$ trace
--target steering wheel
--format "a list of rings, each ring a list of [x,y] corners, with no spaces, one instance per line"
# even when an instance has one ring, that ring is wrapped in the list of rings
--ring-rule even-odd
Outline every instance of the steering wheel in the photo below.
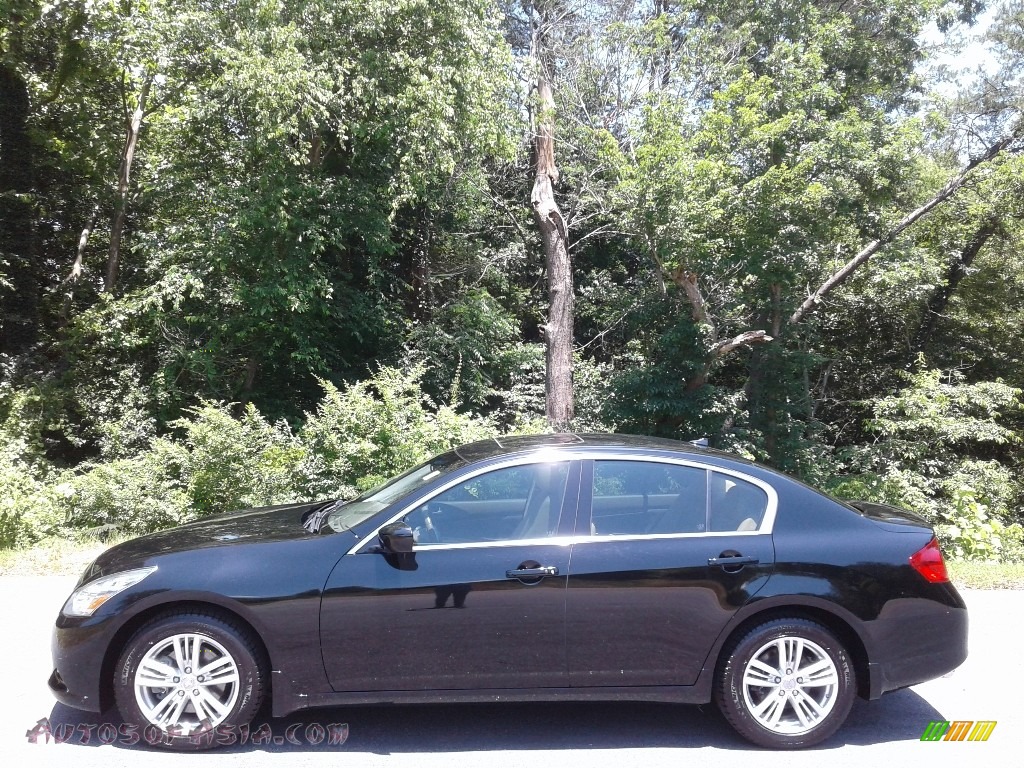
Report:
[[[422,515],[421,521],[419,525],[414,526],[414,541],[418,544],[429,544],[444,543],[444,538],[437,521],[438,516],[443,517],[454,509],[451,505],[441,502],[431,502],[417,511],[417,516]]]

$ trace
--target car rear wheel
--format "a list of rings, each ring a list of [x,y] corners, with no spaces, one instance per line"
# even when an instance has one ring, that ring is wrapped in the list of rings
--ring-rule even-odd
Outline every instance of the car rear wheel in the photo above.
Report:
[[[769,748],[793,748],[811,746],[831,736],[844,722],[852,705],[855,692],[854,674],[848,654],[838,639],[821,624],[804,619],[791,618],[768,621],[754,628],[736,640],[728,649],[716,682],[716,703],[730,725],[741,735],[753,743]]]
[[[257,646],[245,629],[217,617],[192,613],[180,613],[160,617],[143,626],[128,641],[119,659],[115,674],[114,689],[118,708],[126,723],[138,725],[140,737],[150,744],[178,750],[196,750],[216,746],[219,736],[250,723],[262,703],[264,675]]]

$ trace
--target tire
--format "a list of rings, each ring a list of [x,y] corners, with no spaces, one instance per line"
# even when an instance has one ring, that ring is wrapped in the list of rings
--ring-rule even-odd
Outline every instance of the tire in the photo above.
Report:
[[[715,701],[726,720],[743,737],[759,746],[780,749],[807,747],[827,739],[843,724],[852,706],[856,687],[853,669],[846,650],[834,635],[818,623],[805,619],[791,618],[768,621],[747,632],[727,648],[716,679]]]
[[[117,664],[113,682],[117,707],[126,724],[137,725],[140,738],[148,744],[180,751],[194,751],[217,746],[219,733],[224,734],[252,722],[262,702],[266,677],[259,647],[247,631],[231,622],[210,615],[183,612],[159,617],[140,628],[125,645]]]

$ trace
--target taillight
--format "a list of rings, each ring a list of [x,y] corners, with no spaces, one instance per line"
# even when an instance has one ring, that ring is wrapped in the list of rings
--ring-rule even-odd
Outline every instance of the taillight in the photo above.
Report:
[[[911,565],[917,571],[928,581],[932,583],[939,583],[948,582],[949,578],[944,560],[937,539],[933,536],[929,542],[921,549],[912,555],[909,559]]]

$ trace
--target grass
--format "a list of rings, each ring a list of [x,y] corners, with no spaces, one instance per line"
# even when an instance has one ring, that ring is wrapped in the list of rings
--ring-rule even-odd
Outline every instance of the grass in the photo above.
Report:
[[[50,575],[78,576],[97,555],[118,541],[112,540],[107,542],[49,539],[31,548],[8,550],[0,550],[0,576],[27,576]],[[1024,563],[969,562],[951,561],[947,563],[951,579],[958,587],[977,589],[1024,589]]]
[[[1024,563],[970,562],[955,561],[947,563],[951,579],[959,587],[979,589],[1024,589]]]
[[[94,558],[116,541],[101,542],[93,540],[81,541],[54,538],[46,540],[30,548],[0,550],[0,576],[45,576],[49,575],[78,576]]]

